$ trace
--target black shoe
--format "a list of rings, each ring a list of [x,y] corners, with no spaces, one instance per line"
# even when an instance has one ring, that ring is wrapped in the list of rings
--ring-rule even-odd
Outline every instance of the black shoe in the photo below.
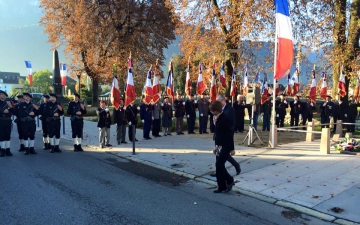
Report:
[[[233,132],[236,133],[238,133],[238,131]]]
[[[106,144],[105,146],[109,147],[113,146],[111,144]]]
[[[6,154],[5,153],[5,149],[0,149],[0,157],[4,157]]]
[[[239,175],[241,172],[241,168],[239,167],[240,168],[236,168],[236,175]]]
[[[180,135],[180,133],[175,133],[178,135]]]
[[[120,145],[121,143],[122,142],[117,142],[117,145]]]
[[[161,137],[161,135],[156,135],[156,137]]]
[[[226,193],[232,190],[232,188],[235,184],[233,181],[232,183],[227,185],[227,189],[225,190],[225,194]]]
[[[74,144],[74,152],[75,152],[79,151],[78,146],[79,145]]]
[[[167,134],[164,134],[164,136],[167,136]]]
[[[196,134],[196,132],[191,132],[191,134]]]
[[[37,154],[37,153],[34,149],[34,147],[30,147],[29,149],[29,153],[32,154]]]
[[[12,156],[14,155],[10,152],[10,148],[7,148],[5,151],[6,156]]]
[[[213,173],[209,175],[212,177],[216,177],[216,173]]]
[[[207,134],[209,133],[205,131],[205,132],[202,133]]]
[[[78,151],[82,152],[83,151],[84,151],[81,146],[81,145],[80,143],[77,147]]]
[[[218,189],[216,190],[214,190],[213,193],[220,193],[224,191]]]
[[[57,153],[63,152],[59,149],[59,145],[55,145],[55,149],[54,147],[55,152],[59,152]]]
[[[24,155],[29,155],[29,148],[25,148],[24,151]]]
[[[184,135],[184,133],[182,132],[178,133],[181,135]]]
[[[135,141],[138,141],[136,138]]]
[[[129,142],[123,141],[121,141],[121,143],[126,144]]]
[[[19,150],[17,151],[21,152],[25,151],[25,147],[24,144],[21,144]]]
[[[172,134],[170,133],[166,134],[169,136],[172,136]]]
[[[43,150],[47,150],[47,143],[44,143],[44,145]]]
[[[50,153],[54,153],[55,151],[55,146],[51,146]]]

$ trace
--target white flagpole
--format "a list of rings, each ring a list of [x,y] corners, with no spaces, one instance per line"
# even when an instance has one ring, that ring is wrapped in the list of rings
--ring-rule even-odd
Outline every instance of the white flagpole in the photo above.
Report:
[[[275,148],[275,118],[276,114],[275,110],[276,94],[276,86],[277,86],[275,77],[276,73],[276,69],[277,53],[278,43],[277,36],[278,26],[276,21],[276,26],[275,41],[274,58],[274,71],[273,88],[273,99],[272,116],[272,127],[271,148]]]

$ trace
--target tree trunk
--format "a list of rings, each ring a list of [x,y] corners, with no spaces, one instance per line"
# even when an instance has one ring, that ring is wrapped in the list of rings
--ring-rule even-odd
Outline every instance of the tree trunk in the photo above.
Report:
[[[91,106],[93,107],[97,107],[99,105],[98,92],[99,86],[99,82],[97,78],[92,78],[92,102]]]

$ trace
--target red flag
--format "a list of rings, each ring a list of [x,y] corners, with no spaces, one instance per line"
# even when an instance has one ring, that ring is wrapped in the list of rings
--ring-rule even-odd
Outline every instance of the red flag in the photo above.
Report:
[[[118,81],[116,77],[114,77],[112,81],[111,94],[111,102],[117,110],[120,106],[121,96],[119,89]]]
[[[313,102],[316,102],[316,85],[315,72],[316,71],[312,70],[312,80],[311,84],[310,93],[309,95]]]
[[[261,103],[262,104],[268,99],[270,95],[269,96],[268,86],[267,77],[265,76],[262,87],[262,90]]]
[[[288,81],[287,90],[286,91],[288,96],[292,96],[292,89],[290,75],[290,70],[287,77]]]
[[[161,89],[160,80],[160,76],[158,76],[159,70],[158,61],[157,59],[155,68],[154,72],[153,85],[153,102],[155,103],[159,100],[161,96],[161,91],[162,93]]]
[[[244,82],[243,90],[243,94],[246,98],[247,94],[249,85],[248,81],[247,66],[245,66]]]
[[[203,92],[207,89],[207,85],[206,84],[203,80],[202,69],[203,71],[203,65],[204,64],[200,63],[199,68],[199,73],[197,85],[197,94],[199,95],[203,94]]]
[[[186,95],[190,96],[191,92],[191,87],[190,72],[190,64],[188,61],[188,64],[186,72],[186,76],[185,91]]]
[[[354,100],[355,98],[357,102],[359,98],[360,81],[359,72],[358,75],[356,82],[356,86],[354,92]]]
[[[147,75],[145,85],[145,89],[144,93],[145,97],[144,100],[146,104],[150,104],[152,102],[153,96],[153,89],[151,81],[151,77],[152,73],[151,68],[150,68]]]
[[[126,87],[125,96],[125,107],[126,107],[131,104],[136,100],[136,96],[134,84],[133,79],[132,69],[133,65],[132,60],[130,57],[128,60],[128,67],[129,65],[128,71]]]
[[[338,84],[338,94],[342,97],[344,97],[346,95],[346,91],[345,78],[344,66],[342,64],[341,71],[341,72]]]
[[[210,94],[210,100],[213,101],[211,102],[216,101],[217,94],[216,81],[215,67],[215,63],[213,64],[212,75],[211,85]]]
[[[236,78],[235,74],[235,70],[233,70],[232,77],[231,87],[230,91],[230,95],[232,96],[236,96],[237,92]]]
[[[327,77],[327,75],[324,71],[323,73],[323,77],[322,75],[323,79],[323,81],[322,86],[320,92],[321,99],[322,97],[325,101],[326,100],[327,92],[327,79],[326,81]]]
[[[221,87],[225,89],[227,85],[226,84],[225,71],[224,64],[223,62],[220,70],[220,79]]]

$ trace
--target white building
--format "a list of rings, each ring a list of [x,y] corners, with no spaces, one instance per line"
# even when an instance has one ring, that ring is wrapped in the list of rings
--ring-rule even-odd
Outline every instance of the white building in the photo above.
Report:
[[[14,72],[1,72],[0,70],[0,90],[2,90],[10,94],[13,89],[21,89],[22,87],[23,86],[19,85],[20,73]]]

